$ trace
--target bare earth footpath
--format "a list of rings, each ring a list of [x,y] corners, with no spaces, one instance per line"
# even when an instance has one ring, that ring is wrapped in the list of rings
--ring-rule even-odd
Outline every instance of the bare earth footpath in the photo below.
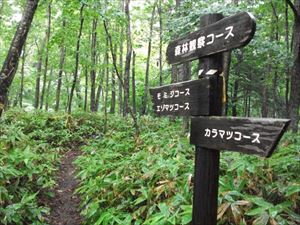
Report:
[[[75,179],[76,172],[76,168],[73,164],[74,160],[80,155],[80,151],[70,150],[63,156],[61,163],[60,168],[57,174],[57,186],[54,190],[55,196],[50,199],[49,206],[51,209],[51,213],[49,217],[47,222],[52,225],[78,225],[82,224],[82,219],[79,210],[80,200],[78,196],[74,194],[78,184],[78,180]]]

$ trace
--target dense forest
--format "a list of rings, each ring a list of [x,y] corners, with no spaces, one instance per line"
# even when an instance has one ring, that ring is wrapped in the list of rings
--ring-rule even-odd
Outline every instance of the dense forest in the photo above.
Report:
[[[228,152],[221,153],[218,206],[218,224],[289,225],[300,224],[300,140],[299,136],[300,80],[300,0],[130,0],[0,0],[0,214],[0,224],[8,225],[19,224],[120,224],[149,225],[190,224],[192,220],[193,181],[195,150],[189,143],[190,117],[156,117],[152,108],[150,88],[185,81],[198,79],[199,64],[205,62],[205,58],[176,65],[169,65],[166,57],[167,47],[170,42],[199,29],[202,15],[213,13],[221,13],[226,17],[242,12],[250,12],[256,19],[256,32],[252,41],[245,47],[221,53],[222,73],[225,83],[223,98],[223,116],[267,118],[287,118],[292,120],[288,130],[273,156],[268,159]]]

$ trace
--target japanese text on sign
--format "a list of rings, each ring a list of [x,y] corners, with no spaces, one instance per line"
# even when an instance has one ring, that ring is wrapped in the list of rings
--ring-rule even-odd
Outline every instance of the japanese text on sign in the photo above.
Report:
[[[168,104],[158,105],[157,108],[157,110],[155,111],[160,112],[176,112],[180,110],[182,110],[186,111],[190,110],[190,103],[184,103],[183,105],[177,104]]]
[[[220,138],[223,140],[229,140],[242,141],[243,139],[247,139],[251,141],[251,143],[260,143],[260,134],[258,133],[253,133],[250,135],[245,135],[241,132],[235,131],[228,131],[224,130],[212,129],[207,128],[205,131],[204,137],[211,138]]]
[[[183,96],[188,96],[192,95],[190,93],[190,88],[186,88],[184,91],[174,90],[173,90],[169,92],[167,92],[157,93],[157,98],[158,100],[167,99],[177,98]]]
[[[187,53],[192,52],[198,49],[200,49],[206,46],[214,44],[215,40],[224,37],[225,41],[226,40],[231,37],[233,37],[235,36],[233,32],[234,27],[232,26],[230,26],[226,28],[224,33],[216,34],[210,34],[206,36],[201,36],[192,40],[188,42],[186,42],[181,45],[177,45],[175,48],[175,56],[178,56],[183,55]]]

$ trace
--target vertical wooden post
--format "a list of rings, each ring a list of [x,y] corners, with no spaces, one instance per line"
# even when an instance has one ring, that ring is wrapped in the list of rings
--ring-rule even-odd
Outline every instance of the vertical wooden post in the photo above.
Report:
[[[216,150],[203,148],[196,145],[195,169],[194,180],[193,214],[192,217],[192,225],[217,225],[218,194],[219,168],[220,152]],[[213,92],[210,98],[213,102],[210,116],[217,116],[222,115],[222,86],[223,81],[220,75],[222,72],[222,54],[218,54],[202,59],[199,65],[199,70],[203,70],[199,79],[203,78],[209,70],[218,70],[213,77]],[[222,14],[207,14],[202,17],[200,26],[203,27],[216,22],[224,17]]]

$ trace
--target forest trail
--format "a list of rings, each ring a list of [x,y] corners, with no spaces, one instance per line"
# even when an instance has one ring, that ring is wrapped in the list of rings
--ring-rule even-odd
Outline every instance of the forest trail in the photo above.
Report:
[[[79,209],[80,201],[79,197],[76,195],[74,193],[78,185],[78,181],[75,177],[76,170],[75,165],[73,165],[74,160],[80,155],[80,151],[76,150],[71,150],[66,152],[62,159],[59,170],[57,176],[57,186],[54,191],[55,196],[50,199],[49,206],[51,209],[51,213],[48,219],[48,223],[52,225],[78,225],[82,224],[82,220]]]

